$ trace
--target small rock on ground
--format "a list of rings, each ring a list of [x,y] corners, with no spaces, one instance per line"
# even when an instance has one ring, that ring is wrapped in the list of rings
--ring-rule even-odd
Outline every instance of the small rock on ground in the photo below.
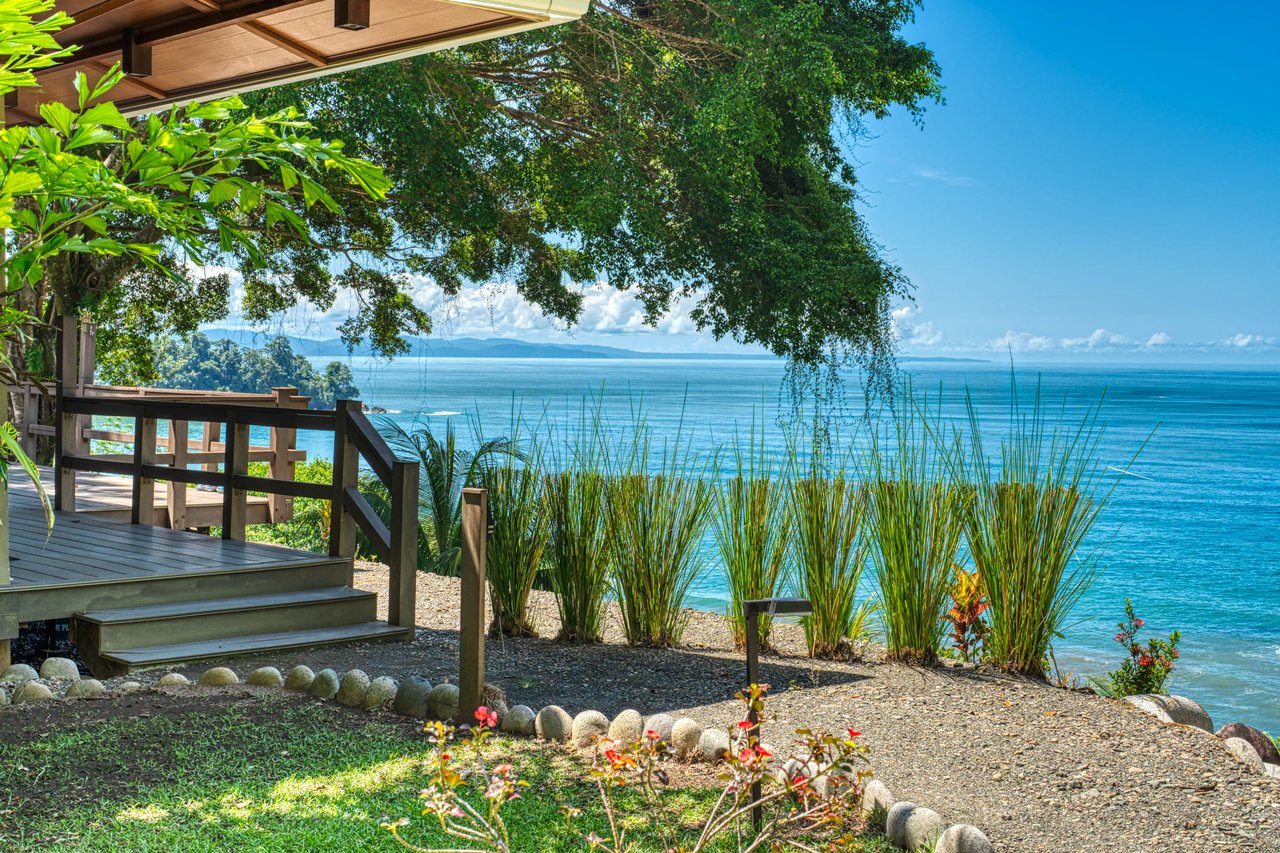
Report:
[[[1264,764],[1256,749],[1245,739],[1237,737],[1231,737],[1223,741],[1224,747],[1241,763],[1260,774],[1265,772]]]
[[[714,763],[722,760],[728,751],[730,744],[728,733],[723,730],[715,728],[707,728],[701,734],[698,744],[698,753],[703,760]]]
[[[672,736],[675,719],[666,713],[660,713],[650,716],[645,722],[644,728],[646,732],[653,731],[657,733],[660,740],[670,743]]]
[[[535,734],[535,725],[536,713],[527,705],[517,705],[509,709],[508,713],[501,719],[500,730],[504,733],[525,736]]]
[[[639,712],[633,709],[626,709],[619,713],[610,724],[608,730],[608,737],[616,743],[625,744],[633,742],[641,736],[643,729],[643,717]]]
[[[39,676],[35,669],[28,665],[24,664],[12,664],[6,668],[4,672],[0,677],[0,683],[18,683],[37,679]]]
[[[455,719],[459,711],[459,690],[457,685],[449,683],[443,683],[433,687],[428,695],[428,709],[432,718],[448,721]]]
[[[40,668],[39,673],[41,679],[63,681],[79,681],[81,676],[78,667],[75,662],[67,658],[59,657],[50,657],[43,662]]]
[[[1280,764],[1280,751],[1268,736],[1259,730],[1243,723],[1236,722],[1225,725],[1217,730],[1216,736],[1223,740],[1234,737],[1242,738],[1250,743],[1258,753],[1264,763]]]
[[[284,679],[279,670],[275,667],[268,666],[255,669],[246,677],[245,683],[252,686],[271,687],[281,687],[284,683]]]
[[[397,680],[386,675],[372,680],[368,689],[365,694],[363,702],[364,707],[369,710],[376,710],[392,704],[396,698],[399,686]]]
[[[155,685],[157,688],[180,687],[187,686],[191,683],[186,676],[180,673],[168,673],[158,679]]]
[[[98,679],[89,678],[74,682],[67,688],[66,697],[70,699],[91,699],[104,698],[107,693],[105,686]]]
[[[535,719],[535,730],[538,737],[544,740],[555,742],[565,742],[571,737],[573,721],[569,714],[562,708],[556,705],[549,705],[538,712]]]
[[[228,686],[238,684],[240,680],[238,676],[234,671],[227,667],[214,667],[204,672],[199,678],[197,684],[204,686]]]
[[[1174,695],[1148,694],[1140,694],[1124,697],[1124,701],[1163,722],[1193,726],[1213,734],[1214,730],[1210,716],[1199,704],[1186,697]]]
[[[994,853],[994,848],[987,836],[977,827],[967,824],[956,824],[947,828],[938,839],[934,853]]]
[[[126,681],[115,686],[112,692],[116,695],[123,695],[138,692],[144,690],[144,685],[138,681]]]
[[[411,676],[400,685],[393,705],[394,711],[398,714],[416,719],[424,719],[429,715],[428,698],[432,688],[431,681],[417,676]]]
[[[869,814],[877,810],[887,813],[889,809],[894,803],[892,795],[887,786],[880,779],[872,778],[864,785],[861,803],[861,807],[864,814]]]
[[[574,746],[581,748],[589,747],[599,738],[607,735],[610,725],[608,718],[601,712],[594,710],[588,710],[580,713],[573,720],[571,731],[571,740]]]
[[[336,696],[336,701],[343,706],[352,707],[362,706],[365,695],[371,683],[371,679],[366,673],[358,669],[352,669],[343,674],[341,678],[338,692]]]
[[[671,745],[676,751],[678,755],[686,757],[690,756],[696,751],[703,732],[701,725],[694,719],[687,717],[683,717],[675,721],[672,728]]]
[[[39,681],[28,680],[22,682],[15,692],[13,698],[13,704],[21,704],[51,700],[55,698],[50,688]]]
[[[332,669],[325,668],[316,674],[308,691],[315,697],[327,700],[331,700],[337,695],[340,684],[338,674]]]
[[[314,682],[315,674],[310,668],[304,665],[299,665],[292,668],[289,672],[285,680],[284,687],[288,690],[302,692],[308,691]]]
[[[937,812],[908,801],[903,801],[894,804],[889,810],[886,820],[886,836],[891,843],[898,847],[908,850],[919,850],[928,849],[943,831],[945,825],[941,817]]]

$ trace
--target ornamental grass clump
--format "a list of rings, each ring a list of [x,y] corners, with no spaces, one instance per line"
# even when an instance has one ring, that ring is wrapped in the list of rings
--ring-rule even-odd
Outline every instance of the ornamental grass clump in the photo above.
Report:
[[[735,438],[733,447],[736,466],[734,475],[721,484],[715,504],[714,530],[717,547],[729,588],[728,619],[736,650],[745,646],[744,601],[776,597],[786,578],[790,519],[787,507],[788,485],[768,456],[762,423],[758,433],[753,419],[747,445],[744,449]],[[758,617],[760,645],[768,649],[772,619],[767,613]]]
[[[884,432],[878,431],[865,458],[864,485],[868,500],[867,536],[876,578],[887,652],[890,659],[931,665],[939,659],[945,633],[945,617],[951,601],[952,568],[960,549],[965,526],[964,507],[968,491],[952,481],[954,446],[939,444],[925,400],[917,400],[908,387],[893,410],[892,427]]]
[[[699,464],[680,424],[672,440],[664,441],[660,452],[654,452],[651,431],[638,411],[633,414],[633,444],[630,452],[609,480],[607,490],[613,586],[621,612],[624,633],[630,644],[665,647],[678,645],[689,616],[684,608],[689,591],[707,563],[699,544],[714,511],[714,460]]]
[[[488,493],[492,524],[487,546],[487,575],[493,614],[490,632],[495,635],[518,636],[533,635],[536,629],[528,613],[529,596],[542,565],[550,533],[550,515],[545,511],[543,492],[544,476],[541,470],[541,454],[535,446],[527,455],[524,463],[509,461],[483,468],[481,480]]]
[[[847,653],[859,638],[854,635],[870,611],[857,605],[858,588],[868,552],[864,529],[867,500],[850,475],[847,452],[833,459],[832,439],[825,431],[815,428],[807,461],[803,459],[794,436],[787,441],[793,470],[804,472],[793,479],[791,491],[791,549],[799,594],[809,600],[814,612],[802,619],[810,656],[832,658]]]
[[[557,603],[561,625],[559,639],[577,643],[596,643],[603,639],[603,604],[609,581],[608,546],[610,532],[606,498],[606,470],[609,463],[600,404],[589,414],[585,402],[577,430],[570,438],[560,471],[544,477],[542,501],[547,520],[549,537],[545,554],[545,563]]]
[[[1100,547],[1087,547],[1085,540],[1093,530],[1127,466],[1120,470],[1115,481],[1106,486],[1099,447],[1105,429],[1099,418],[1102,399],[1085,409],[1078,421],[1068,418],[1065,401],[1055,419],[1049,421],[1038,384],[1030,410],[1020,403],[1015,384],[1011,392],[1008,434],[999,444],[999,466],[988,457],[972,396],[966,391],[971,452],[965,459],[966,478],[974,490],[968,513],[968,540],[973,562],[980,575],[988,604],[988,625],[984,643],[985,661],[1006,671],[1043,676],[1050,644],[1065,628],[1072,609],[1099,575]]]

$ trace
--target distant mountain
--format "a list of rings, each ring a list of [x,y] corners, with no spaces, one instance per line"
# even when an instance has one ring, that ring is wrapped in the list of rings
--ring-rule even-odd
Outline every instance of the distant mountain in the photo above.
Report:
[[[515,339],[495,338],[485,339],[462,337],[447,339],[408,338],[410,355],[452,358],[531,358],[554,359],[579,358],[614,359],[644,359],[667,358],[708,360],[713,359],[769,359],[767,355],[712,353],[670,353],[638,351],[615,347],[586,344],[557,344],[530,342]],[[366,343],[349,352],[343,341],[336,339],[315,339],[285,335],[295,352],[308,357],[324,357],[367,356],[373,354]],[[211,340],[228,339],[242,345],[260,346],[275,336],[270,333],[247,330],[215,329],[203,330]],[[900,362],[982,362],[984,359],[902,357]]]

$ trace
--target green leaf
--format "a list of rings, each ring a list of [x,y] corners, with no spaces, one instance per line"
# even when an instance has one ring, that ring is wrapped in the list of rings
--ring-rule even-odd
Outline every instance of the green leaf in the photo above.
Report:
[[[121,131],[129,131],[129,124],[113,102],[102,102],[91,107],[82,113],[79,120],[79,124],[99,124],[114,128]]]
[[[40,105],[39,110],[41,117],[60,134],[65,137],[70,135],[72,126],[76,116],[69,108],[58,102],[51,102]]]
[[[212,204],[220,204],[235,199],[239,189],[240,181],[237,179],[223,179],[214,184],[208,195],[208,201]]]

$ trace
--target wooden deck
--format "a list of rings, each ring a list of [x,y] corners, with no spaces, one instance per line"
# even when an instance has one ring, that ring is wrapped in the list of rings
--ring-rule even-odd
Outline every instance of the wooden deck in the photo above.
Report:
[[[15,476],[9,502],[10,584],[0,587],[0,641],[17,636],[21,623],[50,619],[69,619],[81,655],[99,675],[111,675],[137,668],[220,654],[356,640],[401,638],[405,632],[375,621],[376,596],[351,591],[353,561],[261,543],[227,540],[190,532],[110,521],[90,513],[57,513],[50,532],[32,487]]]
[[[132,494],[132,482],[128,477],[82,472],[77,476],[76,499],[77,515],[85,515],[118,522],[129,522],[131,518]],[[186,494],[185,518],[189,528],[205,528],[220,525],[222,513],[222,496],[220,491],[188,488]],[[246,524],[265,524],[271,522],[271,498],[264,496],[250,495],[246,500]],[[154,494],[153,525],[160,527],[170,527],[167,489],[157,487]],[[11,488],[34,499],[35,494],[32,485],[24,477],[14,476]],[[52,468],[40,467],[41,479],[47,493],[53,495],[54,475]]]

